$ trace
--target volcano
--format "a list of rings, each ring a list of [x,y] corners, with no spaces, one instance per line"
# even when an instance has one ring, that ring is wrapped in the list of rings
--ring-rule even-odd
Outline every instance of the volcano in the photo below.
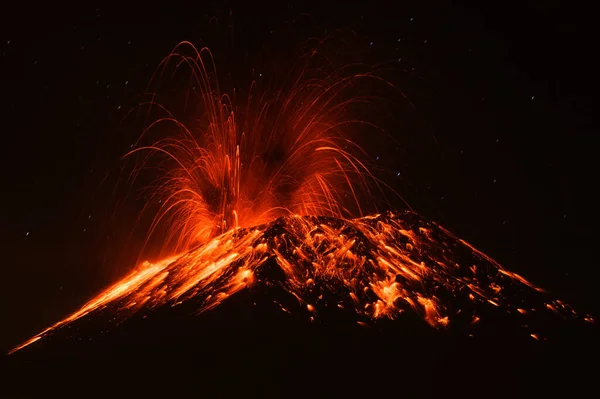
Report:
[[[504,397],[528,389],[538,395],[540,379],[566,380],[568,389],[585,384],[586,374],[573,366],[582,352],[590,358],[594,319],[550,295],[527,279],[511,271],[443,227],[411,211],[372,212],[392,208],[385,192],[401,197],[375,173],[364,149],[354,141],[379,126],[359,117],[367,104],[376,105],[361,89],[377,84],[397,93],[396,87],[376,74],[343,69],[331,74],[309,66],[318,53],[311,51],[288,86],[255,96],[253,87],[243,111],[220,91],[211,52],[186,42],[178,45],[160,66],[157,76],[163,76],[169,62],[190,67],[199,92],[200,120],[189,127],[174,117],[165,106],[157,106],[163,114],[149,126],[124,156],[137,165],[126,180],[133,182],[146,172],[153,183],[145,186],[143,214],[157,210],[144,234],[148,246],[169,256],[144,262],[69,315],[10,350],[9,394],[21,396],[33,389],[37,396],[57,393],[63,396],[167,396],[182,395],[279,397],[394,393],[406,396],[465,396]],[[150,128],[164,124],[178,131],[153,141]]]
[[[313,322],[325,308],[338,308],[340,312],[353,314],[359,324],[382,318],[398,319],[406,311],[413,312],[431,327],[438,329],[454,328],[463,330],[477,324],[484,324],[482,317],[488,307],[496,308],[522,327],[522,333],[538,340],[542,337],[540,329],[552,320],[582,318],[585,322],[594,323],[591,315],[579,316],[576,311],[562,301],[549,299],[542,290],[519,275],[505,269],[491,258],[437,224],[426,220],[414,212],[405,211],[348,220],[325,217],[292,216],[280,218],[261,226],[231,230],[189,251],[154,263],[144,262],[135,270],[91,300],[80,309],[11,351],[15,352],[75,321],[101,313],[110,315],[110,321],[119,321],[138,312],[150,312],[161,307],[174,307],[190,301],[197,314],[212,309],[241,290],[246,289],[272,292],[273,302],[284,312],[304,313]]]
[[[283,217],[258,227],[234,229],[182,254],[156,262],[146,262],[73,313],[13,350],[28,349],[12,355],[26,375],[54,375],[51,384],[88,381],[72,374],[89,372],[124,376],[144,370],[143,375],[165,368],[175,375],[187,375],[186,386],[202,391],[209,386],[221,393],[222,385],[210,385],[218,378],[223,385],[228,378],[258,379],[253,364],[270,363],[270,378],[277,374],[277,386],[298,373],[286,376],[284,370],[301,368],[308,378],[324,378],[329,366],[346,377],[366,368],[367,381],[402,372],[409,376],[421,367],[431,367],[433,357],[451,357],[471,373],[481,364],[497,373],[506,373],[505,363],[512,364],[511,376],[522,383],[539,369],[520,374],[529,362],[542,360],[540,349],[563,341],[565,331],[587,331],[593,320],[590,315],[582,315],[560,300],[550,299],[547,294],[524,278],[501,267],[497,262],[435,223],[407,210],[348,220],[325,217]],[[384,365],[378,356],[394,358],[394,365]],[[444,385],[456,373],[445,370]],[[480,383],[500,377],[492,373]],[[49,374],[48,363],[59,367]],[[437,369],[451,360],[437,361]],[[556,351],[551,366],[556,373]],[[203,372],[188,374],[202,365]],[[267,392],[279,389],[272,382]]]

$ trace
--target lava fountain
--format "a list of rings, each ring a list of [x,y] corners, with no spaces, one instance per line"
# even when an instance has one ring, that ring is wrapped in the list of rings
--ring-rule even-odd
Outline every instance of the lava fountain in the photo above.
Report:
[[[160,65],[153,80],[164,74],[169,64],[189,66],[193,80],[191,84],[199,94],[203,118],[196,129],[190,129],[161,107],[167,115],[150,124],[126,158],[136,157],[137,167],[134,176],[148,164],[161,169],[162,177],[150,188],[149,203],[159,199],[163,204],[150,229],[150,235],[162,224],[166,225],[172,252],[184,251],[201,242],[232,229],[259,225],[287,215],[313,215],[345,218],[365,215],[365,199],[383,195],[385,185],[370,172],[364,151],[350,136],[355,127],[367,125],[373,129],[378,129],[373,123],[349,117],[354,108],[373,101],[372,96],[352,94],[364,85],[392,85],[373,73],[332,73],[325,76],[319,69],[311,68],[312,53],[292,72],[286,87],[263,94],[259,92],[255,83],[251,86],[246,108],[235,108],[229,95],[221,93],[212,56],[208,48],[198,49],[184,41]],[[171,136],[146,145],[141,145],[147,133],[165,122],[181,133],[178,137]],[[180,52],[184,48],[192,50],[190,56]]]
[[[394,87],[376,74],[331,74],[320,78],[304,63],[288,89],[257,96],[251,88],[247,109],[236,113],[231,98],[219,90],[213,59],[208,49],[197,50],[192,44],[183,41],[162,62],[156,73],[161,76],[169,63],[188,66],[200,96],[205,118],[199,129],[190,129],[159,105],[167,115],[150,124],[126,158],[137,158],[133,178],[150,163],[164,173],[151,188],[150,202],[161,201],[161,208],[151,224],[149,236],[167,225],[170,256],[155,262],[142,262],[134,270],[73,313],[10,351],[15,352],[68,324],[104,309],[125,318],[140,310],[177,305],[194,297],[201,311],[209,310],[240,290],[262,284],[279,287],[290,296],[287,303],[277,303],[285,313],[303,307],[314,319],[322,306],[349,309],[361,318],[395,318],[405,311],[413,311],[432,327],[442,329],[479,323],[484,309],[491,307],[525,320],[543,313],[572,319],[580,316],[563,301],[549,299],[541,288],[512,272],[434,222],[428,221],[411,211],[377,211],[377,203],[366,199],[383,196],[388,187],[371,172],[366,153],[348,134],[354,125],[376,126],[372,123],[348,117],[353,107],[372,100],[370,96],[348,95],[360,82],[366,81]],[[181,137],[170,136],[147,145],[141,144],[149,130],[161,123],[172,123],[181,133]],[[531,322],[525,333],[536,339],[542,337]],[[277,277],[262,270],[267,267],[277,267]],[[590,315],[581,318],[593,323]]]

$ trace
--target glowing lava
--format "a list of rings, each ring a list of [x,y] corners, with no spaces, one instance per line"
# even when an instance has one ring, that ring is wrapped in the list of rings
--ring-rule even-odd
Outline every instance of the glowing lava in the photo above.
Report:
[[[547,300],[541,290],[520,276],[504,269],[496,262],[433,222],[429,222],[409,211],[352,219],[291,216],[278,219],[265,225],[228,231],[185,253],[156,263],[145,262],[136,270],[98,295],[79,310],[12,350],[18,350],[49,334],[56,329],[96,311],[106,309],[124,318],[139,310],[168,305],[173,306],[192,298],[200,300],[199,311],[211,309],[233,294],[252,285],[276,285],[284,289],[297,306],[303,306],[315,317],[322,306],[335,306],[356,311],[357,315],[373,318],[396,318],[405,310],[412,310],[434,328],[445,328],[457,323],[464,324],[477,323],[489,307],[500,308],[525,320],[529,313],[551,312],[563,317],[576,317],[576,313],[566,304],[558,300]],[[283,274],[283,278],[260,277],[262,270],[269,262],[275,263]],[[531,332],[531,337],[539,337],[539,332]],[[334,303],[327,303],[328,299],[336,298]],[[289,310],[280,304],[283,312]]]

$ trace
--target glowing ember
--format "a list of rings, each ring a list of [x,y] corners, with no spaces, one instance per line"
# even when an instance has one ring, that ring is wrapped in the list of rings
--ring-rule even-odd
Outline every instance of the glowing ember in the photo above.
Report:
[[[370,75],[356,75],[316,80],[296,81],[288,96],[261,100],[259,111],[254,118],[247,114],[243,125],[236,118],[227,96],[221,94],[201,52],[194,50],[191,58],[174,52],[165,60],[191,65],[201,93],[208,120],[202,134],[193,134],[173,118],[160,119],[177,123],[185,135],[180,139],[165,139],[151,145],[137,147],[129,155],[147,153],[140,167],[154,155],[161,154],[173,163],[160,164],[167,174],[158,183],[154,195],[162,200],[162,209],[152,225],[151,234],[163,221],[168,223],[174,255],[157,262],[144,262],[127,276],[92,299],[79,310],[13,349],[12,353],[93,312],[106,309],[121,317],[166,305],[174,306],[193,298],[198,302],[200,311],[211,309],[233,294],[252,285],[278,286],[289,294],[289,301],[278,304],[284,312],[305,310],[313,320],[324,306],[353,310],[359,318],[395,318],[405,311],[413,311],[432,327],[442,329],[462,324],[473,325],[485,318],[484,308],[496,308],[523,319],[542,312],[575,318],[575,312],[564,302],[547,300],[542,290],[515,273],[505,270],[495,261],[435,223],[427,221],[412,212],[389,212],[368,216],[363,215],[360,199],[381,188],[359,157],[361,149],[344,134],[347,127],[356,121],[344,119],[347,108],[357,97],[344,100],[339,94],[359,79],[380,79]],[[539,331],[528,331],[526,335],[543,340]]]

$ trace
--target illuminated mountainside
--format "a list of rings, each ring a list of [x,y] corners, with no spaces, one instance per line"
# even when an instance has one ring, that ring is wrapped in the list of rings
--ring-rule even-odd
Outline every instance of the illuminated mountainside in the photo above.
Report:
[[[250,287],[259,290],[263,287],[282,291],[271,298],[285,312],[308,312],[311,321],[319,317],[321,310],[334,307],[355,313],[357,322],[369,319],[402,317],[403,312],[414,312],[434,329],[463,328],[472,324],[485,323],[486,308],[497,308],[514,317],[515,324],[522,325],[525,333],[538,340],[544,333],[537,330],[540,320],[557,317],[576,318],[576,312],[562,301],[549,299],[543,292],[522,277],[503,268],[495,261],[441,227],[411,212],[390,213],[351,220],[322,217],[285,217],[260,226],[229,231],[188,252],[154,263],[147,262],[90,301],[79,310],[15,349],[19,349],[80,318],[89,317],[106,308],[113,318],[122,319],[140,310],[147,311],[165,306],[177,306],[192,299],[198,312],[211,309],[239,291]],[[591,316],[584,316],[585,321],[592,322]]]

